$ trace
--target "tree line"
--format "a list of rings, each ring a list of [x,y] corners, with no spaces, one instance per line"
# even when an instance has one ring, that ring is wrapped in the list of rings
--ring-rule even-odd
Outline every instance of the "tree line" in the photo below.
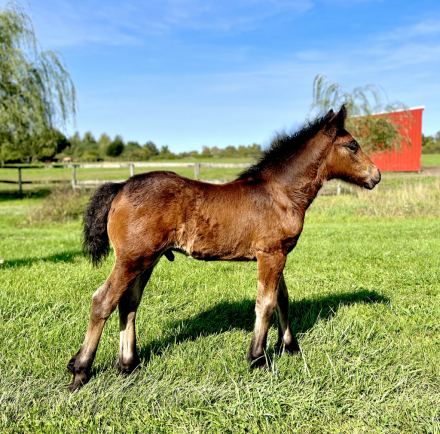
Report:
[[[425,154],[440,154],[440,131],[438,131],[434,136],[430,135],[428,136],[422,135],[422,153]]]
[[[140,144],[135,141],[129,141],[125,142],[121,136],[117,135],[112,139],[104,132],[97,141],[91,132],[86,132],[82,137],[77,131],[72,137],[67,138],[58,131],[58,141],[52,146],[51,153],[46,154],[43,159],[48,160],[56,160],[61,161],[69,156],[73,161],[98,161],[115,159],[129,161],[164,160],[168,160],[188,158],[252,157],[250,158],[258,158],[262,152],[261,145],[255,144],[245,146],[241,145],[237,147],[231,146],[222,149],[215,146],[211,147],[204,146],[201,152],[196,150],[188,152],[177,153],[173,153],[166,144],[159,148],[154,142],[148,141],[144,144]]]

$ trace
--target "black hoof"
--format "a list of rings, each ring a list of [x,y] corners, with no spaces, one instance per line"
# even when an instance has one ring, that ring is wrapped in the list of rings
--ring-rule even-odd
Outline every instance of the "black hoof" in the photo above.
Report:
[[[295,339],[295,341],[288,345],[285,345],[282,341],[277,343],[276,347],[276,351],[279,357],[285,352],[289,355],[298,355],[300,352],[300,348],[298,343]]]
[[[300,348],[297,342],[296,341],[292,343],[292,344],[284,346],[285,352],[290,355],[296,355],[300,354]]]
[[[74,367],[77,356],[78,355],[74,355],[69,361],[67,365],[67,369],[70,373],[75,374],[75,369]]]
[[[89,381],[90,377],[90,375],[85,373],[78,373],[74,375],[74,378],[72,382],[69,387],[69,391],[73,392],[81,387]]]
[[[140,359],[136,358],[134,361],[127,363],[122,362],[119,358],[116,364],[116,369],[117,369],[119,373],[127,375],[131,374],[134,371],[140,366]]]
[[[247,356],[247,362],[249,363],[249,367],[251,371],[257,368],[261,370],[266,368],[267,364],[266,354],[264,354],[264,353],[260,356],[253,355],[250,351]]]

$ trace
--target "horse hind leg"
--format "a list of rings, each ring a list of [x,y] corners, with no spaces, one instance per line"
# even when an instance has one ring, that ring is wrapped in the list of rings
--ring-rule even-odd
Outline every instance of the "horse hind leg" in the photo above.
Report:
[[[137,310],[141,300],[144,289],[153,271],[153,267],[145,271],[137,277],[132,285],[122,296],[119,302],[120,336],[120,352],[117,364],[118,371],[125,374],[129,374],[139,366],[140,360],[137,353],[136,346],[135,319]]]
[[[297,354],[300,349],[297,341],[291,331],[288,314],[289,304],[288,291],[285,282],[283,274],[281,274],[278,284],[277,291],[277,304],[275,309],[276,311],[278,322],[278,341],[277,346],[279,354],[282,354],[283,346],[287,353],[292,354]]]
[[[77,389],[87,382],[90,378],[90,372],[96,353],[103,328],[108,318],[115,309],[124,293],[133,281],[139,271],[129,273],[123,268],[116,265],[111,274],[104,284],[93,294],[89,325],[87,331],[83,344],[77,354],[73,356],[68,363],[67,368],[74,376],[73,380],[69,388],[72,392]]]

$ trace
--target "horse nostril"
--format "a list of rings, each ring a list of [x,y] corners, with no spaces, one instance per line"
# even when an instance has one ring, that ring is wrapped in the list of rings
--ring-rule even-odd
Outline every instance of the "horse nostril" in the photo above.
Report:
[[[376,166],[376,172],[373,179],[376,185],[377,184],[381,181],[381,175],[380,171]]]
[[[374,165],[370,165],[368,169],[368,173],[370,174],[371,179],[374,184],[378,184],[380,182],[381,178],[381,174],[379,169]]]

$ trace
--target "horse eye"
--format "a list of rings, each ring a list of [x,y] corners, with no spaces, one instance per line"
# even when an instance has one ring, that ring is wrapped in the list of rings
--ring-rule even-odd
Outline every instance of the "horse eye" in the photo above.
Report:
[[[356,152],[358,148],[358,147],[357,143],[353,143],[353,142],[349,144],[348,147],[351,151]]]

